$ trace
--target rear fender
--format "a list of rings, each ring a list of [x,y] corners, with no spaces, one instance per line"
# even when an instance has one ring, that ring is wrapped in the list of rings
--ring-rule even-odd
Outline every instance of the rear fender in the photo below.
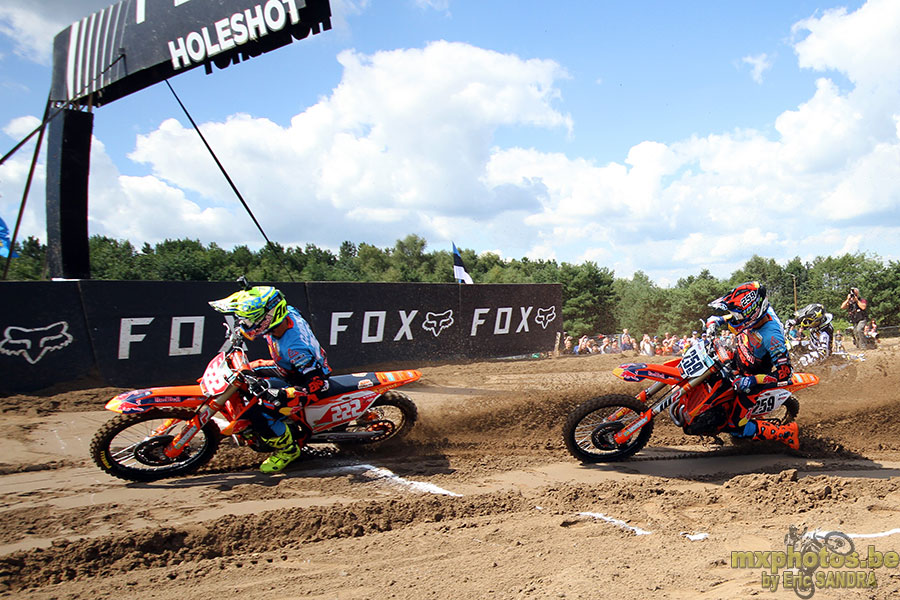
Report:
[[[664,383],[668,385],[676,385],[683,379],[677,366],[666,364],[655,364],[631,363],[621,365],[612,371],[614,375],[628,382],[639,382],[647,379]]]
[[[305,416],[313,431],[317,433],[352,421],[365,411],[385,392],[391,389],[417,381],[422,375],[414,369],[405,371],[371,372],[332,376],[329,380],[328,396],[323,398],[312,397],[305,409]]]
[[[796,391],[819,383],[819,377],[810,373],[794,373],[791,378],[791,383],[787,386],[787,390]]]
[[[173,407],[194,409],[206,401],[199,385],[188,385],[186,386],[173,386],[134,390],[117,395],[104,406],[108,410],[124,414],[131,414],[144,412],[156,408]]]

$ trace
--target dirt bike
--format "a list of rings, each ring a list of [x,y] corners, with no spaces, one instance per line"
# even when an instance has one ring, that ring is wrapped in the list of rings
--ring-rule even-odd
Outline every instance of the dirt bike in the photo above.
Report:
[[[800,554],[818,554],[825,548],[827,552],[844,556],[850,555],[855,549],[854,541],[846,534],[838,531],[830,531],[823,534],[818,531],[809,532],[806,527],[801,532],[797,526],[790,525],[789,530],[784,539],[785,548],[792,548]],[[815,586],[812,582],[812,578],[819,565],[817,561],[815,564],[802,564],[798,570],[800,577],[796,577],[794,590],[797,596],[807,600],[815,594]]]
[[[591,399],[576,407],[569,415],[563,427],[564,440],[567,448],[574,457],[588,463],[620,461],[632,456],[646,445],[651,435],[655,417],[666,410],[671,420],[688,434],[712,436],[723,431],[737,396],[732,387],[734,351],[724,342],[717,338],[692,346],[679,358],[660,364],[623,364],[612,372],[627,382],[656,381],[634,397],[623,394],[612,394]],[[789,384],[749,396],[757,403],[746,417],[767,420],[784,424],[793,421],[799,411],[799,403],[792,393],[819,382],[817,375],[795,372]],[[650,399],[663,390],[667,390],[662,397],[650,404]]]
[[[134,390],[117,395],[104,408],[121,414],[102,425],[91,441],[90,454],[97,466],[108,474],[126,480],[147,482],[194,472],[211,460],[223,439],[230,437],[239,445],[261,452],[273,451],[250,426],[250,421],[242,417],[248,409],[260,401],[248,391],[258,380],[250,369],[241,332],[226,319],[227,340],[220,351],[209,363],[198,384]],[[370,372],[331,376],[326,391],[310,396],[307,405],[292,408],[286,422],[295,432],[303,411],[313,433],[308,442],[333,444],[343,449],[379,445],[388,440],[406,435],[417,420],[417,408],[407,395],[393,389],[419,380],[420,372],[413,370],[402,371]]]

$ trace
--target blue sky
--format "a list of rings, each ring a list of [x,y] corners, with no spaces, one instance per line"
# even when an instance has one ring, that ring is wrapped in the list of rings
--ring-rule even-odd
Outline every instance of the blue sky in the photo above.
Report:
[[[385,247],[412,232],[426,238],[431,249],[449,249],[451,244],[512,258],[549,258],[576,263],[590,259],[626,278],[641,269],[663,286],[705,268],[725,277],[754,254],[785,260],[860,251],[900,260],[900,65],[900,3],[892,1],[644,2],[577,1],[552,4],[525,1],[399,0],[392,1],[332,0],[334,29],[207,77],[200,68],[171,80],[270,235],[282,243],[336,248],[346,239]],[[164,83],[96,109],[92,162],[90,231],[140,244],[178,236],[259,247],[260,237],[197,140]],[[50,84],[49,48],[54,32],[109,3],[95,0],[6,0],[0,10],[0,147],[4,152],[36,124]],[[30,152],[28,148],[0,169],[0,215],[9,223],[15,220]],[[44,237],[43,174],[30,197],[23,233]]]

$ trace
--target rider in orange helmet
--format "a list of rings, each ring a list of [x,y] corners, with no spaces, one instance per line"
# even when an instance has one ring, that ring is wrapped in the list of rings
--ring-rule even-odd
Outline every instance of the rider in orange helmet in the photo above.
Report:
[[[779,440],[794,449],[799,449],[798,428],[797,423],[779,424],[763,419],[748,418],[756,402],[751,397],[765,390],[788,385],[791,381],[792,369],[781,323],[768,301],[765,287],[756,282],[748,282],[738,286],[726,295],[711,302],[708,306],[728,312],[727,316],[711,316],[706,322],[708,333],[714,334],[719,327],[726,325],[736,334],[735,365],[737,372],[733,384],[738,401],[730,419],[730,433],[736,437],[750,437],[754,439]]]

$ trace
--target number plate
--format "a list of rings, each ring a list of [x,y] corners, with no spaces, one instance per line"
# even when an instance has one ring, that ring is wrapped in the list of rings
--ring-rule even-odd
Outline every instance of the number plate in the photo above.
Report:
[[[697,377],[709,368],[713,366],[714,360],[698,345],[690,348],[683,356],[679,364],[679,368],[682,374],[686,378],[690,378]]]
[[[200,385],[204,394],[209,397],[215,396],[224,392],[228,387],[232,379],[233,373],[227,363],[224,353],[219,353],[208,365],[203,375]]]

